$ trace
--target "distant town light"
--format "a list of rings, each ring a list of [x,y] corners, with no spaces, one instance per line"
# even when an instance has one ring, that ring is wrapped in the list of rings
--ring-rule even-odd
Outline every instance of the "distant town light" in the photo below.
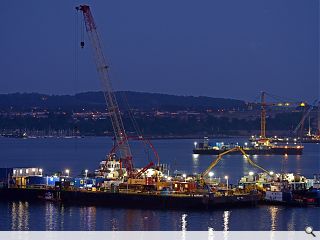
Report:
[[[225,179],[229,179],[229,177],[227,176],[224,177]]]
[[[272,171],[270,171],[269,174],[272,175],[275,173]]]
[[[210,178],[214,176],[214,173],[213,172],[209,172],[209,174],[208,174]]]
[[[251,176],[255,175],[254,174],[254,172],[250,171],[249,174]]]
[[[194,147],[196,148],[197,144],[196,140],[194,143]]]

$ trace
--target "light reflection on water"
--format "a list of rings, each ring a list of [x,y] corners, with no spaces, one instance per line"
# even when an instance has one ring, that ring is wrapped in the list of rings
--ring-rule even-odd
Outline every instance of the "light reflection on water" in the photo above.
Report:
[[[18,201],[7,204],[0,203],[0,209],[8,208],[7,214],[11,219],[11,225],[6,226],[7,215],[2,216],[0,223],[0,230],[107,230],[111,231],[126,230],[141,230],[145,231],[152,230],[168,230],[181,231],[182,240],[185,236],[185,231],[194,230],[208,231],[208,239],[212,239],[214,235],[212,232],[217,231],[224,231],[225,238],[227,238],[230,230],[263,230],[267,231],[286,230],[303,230],[306,225],[312,225],[315,229],[319,227],[320,219],[319,215],[320,208],[287,208],[279,206],[263,206],[255,208],[249,208],[226,210],[204,211],[195,212],[139,210],[135,209],[113,209],[102,207],[68,206],[48,202],[42,203],[31,203]]]
[[[79,218],[80,224],[80,228],[83,229],[89,230],[91,231],[96,229],[96,208],[94,207],[84,207],[80,208],[80,220]]]
[[[298,230],[303,231],[306,225],[311,225],[317,230],[320,226],[320,208],[287,208],[279,206],[260,206],[256,208],[207,211],[202,212],[180,211],[159,211],[147,210],[115,209],[99,207],[90,207],[68,206],[62,204],[48,203],[16,202],[0,203],[0,230],[134,230],[170,230],[181,231],[183,226],[185,230],[197,230],[208,231],[208,238],[212,237],[214,231],[235,230]],[[103,138],[82,138],[73,140],[67,139],[0,139],[1,150],[0,159],[10,159],[10,165],[1,165],[1,167],[8,167],[24,165],[27,161],[30,165],[43,167],[48,172],[64,169],[66,162],[75,174],[84,169],[95,169],[100,159],[104,157],[107,149],[113,145],[111,139]],[[172,173],[175,169],[191,173],[204,171],[215,158],[214,156],[192,155],[192,151],[194,140],[189,139],[165,140],[152,141],[160,156],[162,162],[170,164]],[[292,172],[297,172],[312,178],[312,174],[320,172],[319,145],[306,144],[303,156],[252,156],[253,160],[265,168],[278,172],[285,170]],[[217,178],[229,175],[229,183],[237,183],[242,176],[253,170],[244,158],[239,155],[228,155],[212,170]],[[135,166],[145,166],[146,162],[135,159]],[[226,138],[225,142],[235,141]]]
[[[228,239],[229,222],[230,212],[231,211],[224,211],[223,214],[223,231],[224,239]]]
[[[184,240],[186,239],[187,223],[187,219],[186,221],[187,215],[188,214],[182,214],[181,221],[181,239]]]
[[[279,209],[275,206],[271,206],[269,209],[271,218],[271,229],[269,230],[274,231],[276,230],[277,217],[277,213]]]
[[[224,231],[228,231],[229,229],[229,223],[230,211],[224,211],[223,216],[223,229]]]
[[[49,231],[53,230],[57,228],[57,220],[56,218],[58,217],[57,210],[54,205],[54,204],[49,202],[45,204],[45,218],[46,230]]]
[[[296,156],[296,172],[297,174],[301,174],[302,175],[303,174],[301,166],[301,155],[297,155],[299,156]]]
[[[12,203],[11,214],[11,230],[29,230],[29,204],[28,202],[24,202],[18,201],[20,202],[14,202]]]

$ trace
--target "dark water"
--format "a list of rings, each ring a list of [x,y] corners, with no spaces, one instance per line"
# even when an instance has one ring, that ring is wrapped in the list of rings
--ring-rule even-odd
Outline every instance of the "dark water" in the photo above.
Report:
[[[209,211],[211,212],[163,211],[116,209],[97,207],[72,207],[48,203],[10,202],[8,203],[0,203],[0,230],[212,230],[304,230],[305,225],[312,225],[316,230],[320,230],[320,208],[289,208],[278,206],[262,206],[255,208]],[[20,139],[0,138],[0,167],[20,167],[31,166],[42,167],[46,173],[57,171],[62,171],[67,168],[71,169],[71,174],[77,174],[84,169],[94,170],[100,161],[111,147],[112,143],[109,138],[57,139]],[[162,162],[170,164],[171,171],[177,169],[191,173],[200,172],[204,170],[215,157],[209,156],[197,156],[190,154],[195,140],[158,140],[153,142],[161,158]],[[258,156],[252,158],[264,168],[278,172],[282,171],[299,173],[311,178],[312,174],[320,172],[319,144],[305,144],[305,150],[303,156]],[[242,156],[229,155],[225,157],[214,170],[216,177],[228,175],[231,183],[236,183],[240,177],[251,171],[258,171],[250,166]],[[134,164],[140,167],[146,165],[148,160],[154,160],[151,150],[138,150],[143,148],[142,143],[134,142],[131,145],[136,156]],[[245,139],[224,139],[220,141],[241,142]]]

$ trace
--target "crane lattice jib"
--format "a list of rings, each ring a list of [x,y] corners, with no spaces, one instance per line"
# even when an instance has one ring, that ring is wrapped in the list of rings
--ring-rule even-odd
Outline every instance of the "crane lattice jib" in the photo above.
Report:
[[[261,132],[260,134],[262,139],[265,139],[266,137],[266,109],[265,96],[265,92],[262,92],[261,97]]]
[[[313,105],[310,105],[308,110],[304,113],[300,121],[294,130],[293,133],[297,133],[298,129],[304,124],[306,118],[308,117],[312,110],[314,105],[319,101],[317,100],[313,100],[315,101],[311,104]]]
[[[110,116],[115,136],[116,143],[119,144],[119,148],[120,156],[129,175],[132,173],[133,169],[132,156],[126,133],[124,127],[121,115],[116,99],[111,83],[109,76],[108,69],[108,65],[105,57],[103,53],[101,43],[95,22],[90,10],[89,6],[85,5],[80,6],[75,9],[82,11],[86,28],[88,35],[89,40],[92,46],[94,57],[98,73],[103,86],[103,90],[108,112]]]
[[[243,154],[249,163],[250,164],[255,167],[259,169],[268,174],[269,174],[269,171],[268,171],[262,167],[257,164],[252,160],[250,158],[246,153],[241,147],[237,147],[230,149],[218,155],[218,156],[209,166],[202,174],[202,178],[203,177],[207,176],[210,171],[220,162],[223,156],[228,154],[232,152],[239,151]]]

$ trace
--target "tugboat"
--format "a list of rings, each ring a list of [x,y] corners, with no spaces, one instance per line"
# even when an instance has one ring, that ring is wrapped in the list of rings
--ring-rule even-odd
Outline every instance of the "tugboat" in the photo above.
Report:
[[[313,179],[307,179],[306,177],[302,176],[292,173],[287,173],[277,174],[270,172],[273,174],[266,175],[265,173],[255,174],[253,172],[249,172],[249,176],[243,176],[238,184],[244,188],[253,187],[259,190],[263,193],[263,199],[262,197],[264,203],[275,204],[289,205],[296,206],[307,206],[309,205],[320,206],[320,197],[319,178],[318,176]]]

